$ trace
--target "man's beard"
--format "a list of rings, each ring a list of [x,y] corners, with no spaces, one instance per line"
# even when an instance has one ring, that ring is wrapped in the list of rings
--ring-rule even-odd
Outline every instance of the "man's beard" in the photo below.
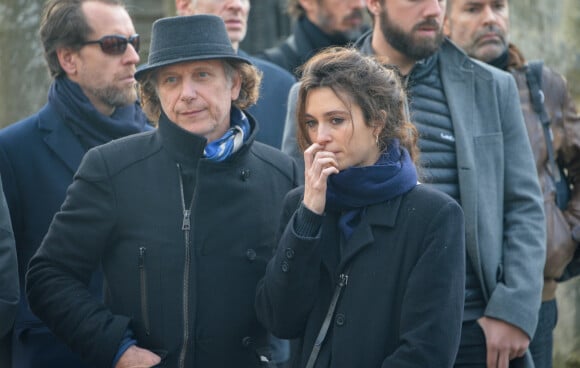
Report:
[[[137,98],[137,95],[135,87],[121,89],[117,87],[111,86],[103,88],[89,88],[89,92],[99,99],[103,103],[113,108],[118,108],[126,106],[131,104],[135,102]]]
[[[440,25],[432,17],[426,20],[413,26],[411,32],[406,33],[389,18],[386,8],[383,8],[380,14],[380,26],[384,37],[392,47],[404,55],[413,60],[421,60],[434,54],[439,48],[443,42],[444,36]],[[424,38],[417,40],[413,38],[413,32],[424,26],[438,27],[439,31],[434,39]]]
[[[509,44],[507,34],[496,25],[489,25],[478,31],[473,38],[469,45],[462,47],[467,54],[486,63],[490,63],[502,55],[508,48]],[[499,39],[499,41],[489,41],[482,43],[479,42],[481,38],[490,33],[494,33]],[[496,45],[495,49],[488,49],[486,53],[481,51],[484,45],[486,44]]]

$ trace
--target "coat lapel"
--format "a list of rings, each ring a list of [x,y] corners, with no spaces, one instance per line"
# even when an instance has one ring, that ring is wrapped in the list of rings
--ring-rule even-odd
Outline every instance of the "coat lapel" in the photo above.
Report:
[[[466,246],[468,255],[477,272],[482,276],[480,255],[477,238],[477,225],[478,221],[477,202],[478,184],[474,148],[474,138],[477,133],[477,127],[485,122],[480,121],[481,115],[477,113],[478,107],[475,97],[474,61],[467,57],[448,40],[442,46],[440,58],[442,83],[447,98],[454,130],[456,145],[458,176],[460,191],[461,205],[465,215]]]
[[[39,130],[44,133],[43,140],[51,151],[74,173],[77,169],[86,151],[82,146],[78,139],[66,125],[53,109],[48,104],[39,112]]]
[[[391,200],[367,207],[366,213],[362,218],[360,223],[353,233],[351,238],[347,242],[339,264],[338,270],[342,271],[353,259],[360,252],[367,247],[375,243],[375,238],[373,234],[373,227],[380,226],[385,226],[392,227],[395,225],[397,216],[401,202],[402,197],[399,196]],[[383,246],[382,243],[376,246]]]
[[[322,228],[323,229],[322,250],[322,262],[329,274],[332,281],[336,275],[339,262],[340,252],[340,232],[337,227],[338,219],[339,218],[337,213],[328,213],[324,216]]]

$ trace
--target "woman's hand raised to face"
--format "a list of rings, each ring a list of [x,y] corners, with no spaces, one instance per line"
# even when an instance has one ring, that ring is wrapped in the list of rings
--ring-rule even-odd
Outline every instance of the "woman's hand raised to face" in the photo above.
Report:
[[[334,153],[324,150],[324,146],[314,143],[304,151],[305,171],[305,179],[304,204],[308,209],[315,213],[320,214],[324,213],[326,199],[327,181],[328,177],[339,172],[337,160]]]

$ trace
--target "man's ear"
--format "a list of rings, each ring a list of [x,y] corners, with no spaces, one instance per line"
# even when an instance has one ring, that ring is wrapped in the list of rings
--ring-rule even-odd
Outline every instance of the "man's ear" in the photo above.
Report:
[[[75,51],[69,48],[59,48],[56,52],[60,66],[64,70],[67,75],[75,75],[77,72],[77,59],[78,51]]]
[[[233,76],[232,78],[231,93],[231,100],[234,101],[238,99],[240,95],[242,84],[242,78],[241,74],[238,70]]]
[[[450,23],[448,15],[445,15],[443,25],[443,32],[445,36],[450,37],[451,32],[450,29]]]
[[[314,10],[315,2],[317,1],[313,0],[298,0],[299,3],[304,9],[306,13],[312,13]]]
[[[177,15],[190,15],[194,14],[194,10],[192,5],[191,0],[175,0],[175,3]]]
[[[381,5],[381,1],[379,0],[366,0],[367,9],[368,9],[370,13],[374,15],[378,15],[380,13]]]

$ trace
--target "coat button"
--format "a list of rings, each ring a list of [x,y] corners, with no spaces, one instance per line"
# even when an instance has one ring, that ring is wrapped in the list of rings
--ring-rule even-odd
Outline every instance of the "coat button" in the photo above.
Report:
[[[293,249],[291,248],[286,248],[285,251],[285,255],[287,259],[290,259],[294,258],[295,253]]]
[[[240,172],[240,179],[244,181],[247,181],[249,179],[250,175],[250,170],[248,169],[242,169]]]
[[[246,255],[247,259],[251,262],[255,260],[257,255],[256,254],[255,250],[250,248],[246,251]]]
[[[242,346],[245,347],[249,347],[253,344],[253,340],[252,337],[248,336],[246,336],[242,338]]]
[[[283,262],[282,260],[281,267],[282,271],[286,273],[289,271],[290,267],[289,263],[285,260]]]
[[[341,326],[345,325],[346,319],[344,314],[338,313],[335,318],[336,325]]]

